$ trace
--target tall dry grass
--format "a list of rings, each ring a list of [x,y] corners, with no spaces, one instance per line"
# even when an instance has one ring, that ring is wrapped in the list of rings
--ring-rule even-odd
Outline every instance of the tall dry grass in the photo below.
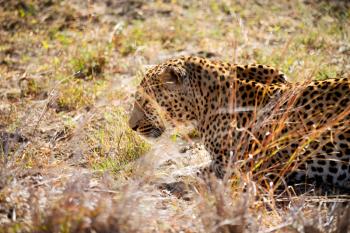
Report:
[[[267,172],[268,168],[258,167],[254,174],[244,171],[238,163],[234,174],[239,178],[233,184],[214,179],[209,186],[191,175],[201,163],[208,163],[208,154],[201,148],[190,149],[185,153],[178,153],[178,148],[186,146],[188,140],[197,143],[178,125],[174,131],[168,131],[159,141],[150,141],[152,149],[140,138],[125,127],[128,108],[132,102],[131,95],[142,76],[140,72],[146,65],[159,63],[168,58],[186,54],[203,54],[238,63],[260,63],[273,65],[286,73],[292,82],[313,78],[319,79],[347,75],[349,68],[348,51],[349,24],[348,5],[346,1],[192,1],[35,1],[0,1],[0,125],[1,129],[0,184],[0,232],[251,232],[347,232],[348,208],[341,203],[349,201],[346,195],[324,195],[311,187],[305,194],[297,195],[291,188],[277,194],[274,188],[262,182],[261,172]],[[181,186],[175,195],[158,187],[178,180],[185,182],[186,190]],[[277,112],[279,108],[274,105],[267,112]]]

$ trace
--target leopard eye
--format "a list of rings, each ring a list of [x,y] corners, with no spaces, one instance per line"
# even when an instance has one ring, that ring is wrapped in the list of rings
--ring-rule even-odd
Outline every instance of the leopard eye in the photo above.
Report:
[[[139,102],[139,100],[140,102],[142,98],[140,97],[142,96],[137,95],[135,95],[135,100]]]

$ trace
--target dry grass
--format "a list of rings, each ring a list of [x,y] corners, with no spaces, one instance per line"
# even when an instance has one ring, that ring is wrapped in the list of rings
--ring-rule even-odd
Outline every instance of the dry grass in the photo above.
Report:
[[[181,154],[178,148],[188,145],[182,129],[168,132],[158,141],[146,142],[127,127],[127,113],[132,102],[131,96],[147,65],[159,63],[167,58],[185,54],[199,54],[244,64],[254,62],[273,65],[284,71],[292,82],[313,78],[322,79],[327,77],[348,76],[350,68],[350,5],[345,1],[264,1],[228,1],[133,1],[43,1],[35,0],[13,1],[0,0],[0,122],[1,132],[0,183],[0,232],[308,232],[347,232],[349,209],[341,203],[348,201],[348,196],[321,196],[313,189],[302,195],[292,193],[276,195],[272,189],[260,186],[249,173],[239,173],[240,179],[233,185],[214,180],[209,187],[189,175],[200,164],[208,161],[208,155],[200,148]],[[190,187],[184,199],[157,188],[161,183],[177,181],[180,177]]]

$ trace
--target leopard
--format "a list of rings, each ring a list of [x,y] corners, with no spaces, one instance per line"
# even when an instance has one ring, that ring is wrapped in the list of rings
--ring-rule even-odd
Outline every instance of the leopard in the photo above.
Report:
[[[350,189],[350,78],[330,78],[323,80],[309,80],[297,83],[291,83],[284,74],[277,69],[270,66],[258,64],[242,65],[194,56],[183,56],[178,58],[168,60],[148,70],[136,90],[134,106],[130,114],[129,125],[132,129],[147,137],[157,138],[162,135],[169,121],[171,125],[189,122],[194,125],[205,148],[209,152],[211,159],[210,165],[199,170],[199,174],[212,174],[221,179],[232,175],[232,168],[239,165],[239,169],[252,172],[258,177],[263,177],[277,183],[285,179],[289,183],[318,183]]]

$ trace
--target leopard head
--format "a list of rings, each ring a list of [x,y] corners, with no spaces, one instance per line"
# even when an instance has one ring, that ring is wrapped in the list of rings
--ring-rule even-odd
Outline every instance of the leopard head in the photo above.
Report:
[[[191,103],[189,100],[190,96],[189,87],[189,80],[188,73],[185,68],[185,58],[175,59],[153,68],[147,72],[137,89],[135,96],[134,108],[133,109],[130,116],[129,124],[132,129],[148,137],[159,137],[165,130],[165,122],[169,121],[172,123],[179,121],[190,120],[193,118],[193,114],[189,111]]]

